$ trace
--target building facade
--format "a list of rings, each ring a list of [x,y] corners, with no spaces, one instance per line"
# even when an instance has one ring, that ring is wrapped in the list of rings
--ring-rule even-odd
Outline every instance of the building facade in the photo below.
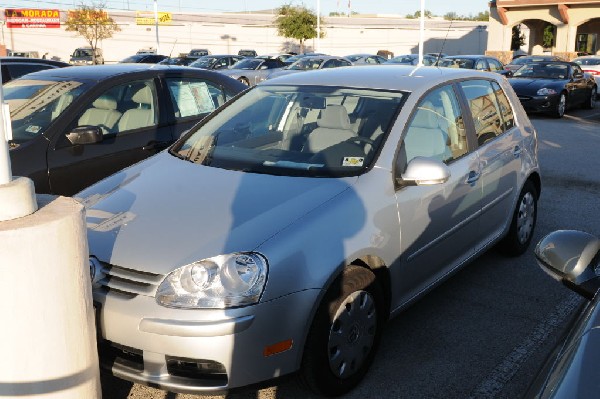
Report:
[[[582,54],[600,54],[600,0],[580,0],[556,1],[550,0],[496,0],[490,2],[490,11],[489,32],[487,48],[489,52],[505,58],[511,57],[515,49],[511,47],[513,27],[518,26],[521,32],[526,33],[526,43],[521,49],[527,53],[535,55],[544,53],[557,55],[570,59]]]
[[[108,10],[109,15],[122,29],[111,38],[99,43],[107,63],[116,62],[135,53],[140,49],[157,48],[159,53],[175,56],[195,48],[206,48],[213,54],[236,54],[241,49],[253,49],[262,54],[299,51],[299,42],[279,36],[275,24],[276,15],[272,13],[223,14],[170,13],[167,23],[158,26],[158,44],[155,24],[139,24],[135,11]],[[326,35],[317,43],[315,39],[307,41],[305,51],[317,51],[334,55],[347,55],[355,53],[375,53],[380,50],[387,50],[397,55],[418,53],[419,20],[402,18],[398,16],[372,15],[347,17],[326,17],[323,26]],[[88,46],[84,39],[71,32],[66,32],[64,26],[69,11],[60,9],[61,26],[57,28],[8,28],[6,24],[2,24],[2,43],[9,49],[16,51],[36,51],[41,55],[67,61],[75,48]],[[433,18],[426,21],[425,52],[443,52],[449,54],[481,54],[485,52],[488,41],[487,22],[451,21]]]

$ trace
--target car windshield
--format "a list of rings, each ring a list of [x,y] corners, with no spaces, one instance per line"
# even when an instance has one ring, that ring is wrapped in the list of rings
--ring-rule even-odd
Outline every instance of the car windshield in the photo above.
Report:
[[[234,69],[250,70],[254,70],[258,68],[264,61],[265,60],[259,59],[243,59],[234,64],[231,68]]]
[[[518,78],[520,77],[525,78],[535,78],[558,79],[566,79],[569,75],[569,66],[565,64],[551,63],[544,63],[539,62],[535,63],[530,63],[523,66],[513,74],[513,77]]]
[[[354,62],[364,57],[365,56],[359,55],[349,55],[351,56],[346,56],[346,58],[353,62]]]
[[[470,59],[460,58],[445,58],[438,61],[438,66],[445,67],[455,68],[472,69],[474,68],[474,60]]]
[[[215,63],[218,59],[214,57],[206,56],[204,56],[189,64],[189,66],[199,68],[208,68]]]
[[[140,54],[136,54],[128,57],[120,61],[122,63],[136,63],[140,60],[146,57],[147,55]]]
[[[511,63],[515,65],[524,65],[528,63],[537,62],[541,62],[548,61],[548,59],[546,58],[523,57],[522,57],[514,60]]]
[[[17,79],[3,85],[4,98],[9,105],[13,137],[12,144],[19,144],[27,141],[45,132],[53,121],[61,115],[73,101],[83,93],[87,87],[86,83],[72,80],[58,81],[52,81]]]
[[[232,170],[279,175],[324,177],[357,175],[363,172],[374,160],[399,109],[405,94],[401,92],[380,90],[315,86],[259,86],[243,95],[205,123],[198,126],[191,136],[172,149],[171,153],[185,160],[208,166]]]
[[[323,63],[323,59],[317,58],[318,59],[310,58],[302,58],[293,64],[288,67],[288,69],[293,70],[312,70],[319,69],[322,63]]]
[[[575,59],[572,61],[580,65],[587,66],[593,66],[600,65],[600,58],[578,58],[580,59]]]
[[[408,56],[397,56],[387,61],[389,63],[411,64],[416,58],[417,57]]]
[[[73,57],[91,57],[92,55],[92,51],[88,49],[79,49],[74,52]]]

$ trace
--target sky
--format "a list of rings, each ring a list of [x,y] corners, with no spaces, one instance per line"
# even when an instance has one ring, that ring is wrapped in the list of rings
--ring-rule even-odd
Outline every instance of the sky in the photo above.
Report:
[[[158,11],[211,13],[228,12],[245,12],[277,8],[285,4],[303,5],[316,12],[317,6],[317,0],[225,0],[221,1],[209,0],[157,0]],[[401,15],[412,14],[420,9],[421,0],[320,0],[321,15],[326,16],[331,12],[340,12],[347,13],[349,3],[352,11],[364,14],[397,14]],[[488,0],[425,0],[425,9],[436,15],[442,16],[449,12],[455,12],[460,15],[475,15],[480,12],[488,10]],[[0,7],[7,8],[19,8],[64,9],[75,8],[81,4],[91,4],[92,0],[0,0]],[[146,10],[153,10],[153,0],[100,0],[106,5],[105,9]]]

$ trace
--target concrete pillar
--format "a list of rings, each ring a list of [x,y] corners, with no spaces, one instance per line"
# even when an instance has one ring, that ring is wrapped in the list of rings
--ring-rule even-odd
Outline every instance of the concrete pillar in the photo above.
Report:
[[[37,196],[39,209],[32,214],[0,222],[0,317],[2,321],[0,340],[0,397],[59,399],[101,399],[101,392],[95,329],[88,261],[88,251],[83,206],[71,198],[47,196]],[[7,204],[0,199],[0,208]],[[6,187],[0,186],[0,193]]]

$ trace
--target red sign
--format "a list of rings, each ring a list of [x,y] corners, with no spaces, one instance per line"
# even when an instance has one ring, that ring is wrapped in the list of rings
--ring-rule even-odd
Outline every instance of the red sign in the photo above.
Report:
[[[56,9],[5,9],[5,14],[6,26],[9,28],[60,28],[60,11]]]

